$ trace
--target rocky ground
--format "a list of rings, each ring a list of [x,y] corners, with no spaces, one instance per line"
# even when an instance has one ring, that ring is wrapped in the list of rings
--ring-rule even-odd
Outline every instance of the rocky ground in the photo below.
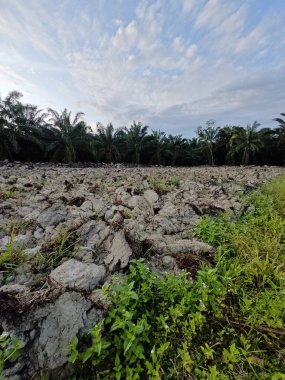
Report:
[[[211,261],[213,251],[210,246],[193,238],[193,230],[203,214],[217,215],[226,209],[240,209],[239,195],[249,192],[272,177],[285,172],[284,168],[272,167],[206,167],[184,168],[141,168],[103,167],[93,168],[44,165],[7,164],[0,165],[0,322],[3,330],[20,339],[25,346],[21,358],[3,373],[7,379],[36,379],[41,370],[53,371],[52,377],[64,378],[67,359],[67,348],[73,336],[92,326],[102,317],[107,306],[100,292],[101,285],[115,272],[124,272],[132,258],[144,256],[155,270],[173,270],[186,269],[194,275],[202,261]]]

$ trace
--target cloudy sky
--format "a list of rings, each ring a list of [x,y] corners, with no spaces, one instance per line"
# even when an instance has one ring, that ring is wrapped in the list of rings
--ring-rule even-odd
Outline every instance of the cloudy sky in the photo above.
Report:
[[[0,0],[0,92],[2,97],[15,88],[24,94],[23,100],[44,107],[51,107],[60,111],[65,107],[73,111],[84,111],[89,124],[95,126],[97,121],[105,123],[112,121],[115,126],[129,125],[132,120],[142,121],[153,129],[161,129],[167,132],[191,136],[198,125],[203,125],[207,119],[216,119],[217,125],[234,124],[245,125],[257,119],[264,126],[274,126],[272,119],[285,110],[285,0],[8,0]]]

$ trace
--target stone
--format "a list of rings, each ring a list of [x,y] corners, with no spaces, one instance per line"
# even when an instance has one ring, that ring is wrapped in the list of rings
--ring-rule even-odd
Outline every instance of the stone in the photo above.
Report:
[[[105,213],[104,212],[106,208],[106,204],[100,199],[96,198],[92,198],[92,199],[84,201],[82,205],[80,206],[80,210],[82,211],[101,212]]]
[[[67,210],[64,204],[60,201],[59,201],[55,203],[50,207],[46,209],[38,216],[37,220],[39,224],[43,227],[52,226],[56,226],[61,222],[65,221],[65,220],[67,216]]]
[[[167,255],[174,256],[181,253],[194,253],[197,255],[201,255],[210,253],[214,253],[214,250],[212,246],[196,239],[179,239],[175,240],[168,238],[163,241],[159,241],[154,243],[153,248],[157,253]]]
[[[101,244],[107,237],[110,233],[110,228],[102,221],[97,221],[91,220],[84,224],[77,230],[77,234],[80,238],[81,244],[92,249],[94,249],[98,248]]]
[[[109,310],[108,309],[112,304],[113,303],[109,300],[108,300],[106,296],[101,289],[97,289],[93,291],[88,298],[92,303],[101,308],[105,310]]]
[[[125,238],[124,232],[122,231],[118,231],[115,235],[112,242],[109,253],[108,254],[104,261],[106,265],[109,269],[110,271],[114,271],[115,269],[120,268],[122,269],[126,267],[132,254],[132,251],[130,247]]]
[[[151,190],[146,190],[143,195],[143,196],[147,201],[150,205],[152,205],[158,201],[159,197],[157,193],[155,191]]]
[[[62,286],[76,289],[85,290],[91,290],[95,288],[104,278],[106,271],[105,267],[102,265],[99,266],[95,264],[86,264],[74,259],[70,259],[62,264],[51,272],[50,277]]]
[[[90,306],[90,302],[86,301],[84,297],[80,294],[75,292],[66,292],[59,297],[53,304],[47,305],[42,309],[36,312],[33,319],[37,320],[38,319],[42,320],[39,337],[35,345],[35,359],[37,359],[39,368],[44,368],[55,369],[67,362],[68,352],[68,347],[72,340],[77,334],[80,328],[84,327],[86,319],[86,312]]]
[[[41,246],[36,246],[32,248],[28,248],[24,250],[24,252],[27,256],[32,257],[36,255],[36,254],[40,252],[41,248]]]
[[[18,284],[8,284],[10,285],[5,285],[0,288],[0,292],[5,293],[14,294],[23,293],[27,291],[29,289],[26,286]]]

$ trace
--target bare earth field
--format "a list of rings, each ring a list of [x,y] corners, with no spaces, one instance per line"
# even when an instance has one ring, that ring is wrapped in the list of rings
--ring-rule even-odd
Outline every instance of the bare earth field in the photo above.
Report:
[[[46,165],[3,164],[0,168],[0,322],[3,330],[20,339],[25,346],[22,357],[3,373],[5,378],[12,379],[29,379],[42,369],[54,370],[56,375],[64,378],[63,368],[67,361],[67,348],[72,338],[81,330],[89,328],[102,318],[106,307],[100,293],[101,286],[115,272],[124,272],[132,258],[144,257],[155,270],[179,271],[182,267],[194,275],[202,261],[211,261],[212,247],[194,238],[192,232],[203,214],[217,215],[227,209],[240,209],[240,196],[253,190],[274,176],[285,173],[285,169],[278,167],[241,167],[135,168],[129,169],[121,167],[99,168],[80,168]]]

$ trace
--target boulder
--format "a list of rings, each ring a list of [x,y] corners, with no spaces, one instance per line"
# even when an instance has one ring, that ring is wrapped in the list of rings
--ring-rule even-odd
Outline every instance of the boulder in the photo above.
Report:
[[[132,251],[130,247],[125,238],[124,232],[122,231],[118,231],[115,235],[111,244],[109,252],[106,257],[104,261],[106,265],[110,269],[108,270],[113,271],[119,268],[125,268],[128,264],[130,258],[132,254]]]
[[[59,224],[61,222],[65,221],[65,220],[67,216],[67,210],[64,204],[60,201],[59,201],[55,203],[50,207],[46,209],[38,216],[37,220],[40,225],[45,228],[45,227],[50,226],[55,226]]]
[[[144,197],[150,205],[152,205],[157,202],[159,198],[158,194],[154,191],[149,189],[150,190],[146,190],[143,195]]]
[[[106,273],[106,269],[103,265],[99,266],[95,264],[86,264],[74,259],[70,259],[62,264],[51,272],[50,275],[51,278],[61,285],[65,287],[83,290],[92,290],[103,280]]]

